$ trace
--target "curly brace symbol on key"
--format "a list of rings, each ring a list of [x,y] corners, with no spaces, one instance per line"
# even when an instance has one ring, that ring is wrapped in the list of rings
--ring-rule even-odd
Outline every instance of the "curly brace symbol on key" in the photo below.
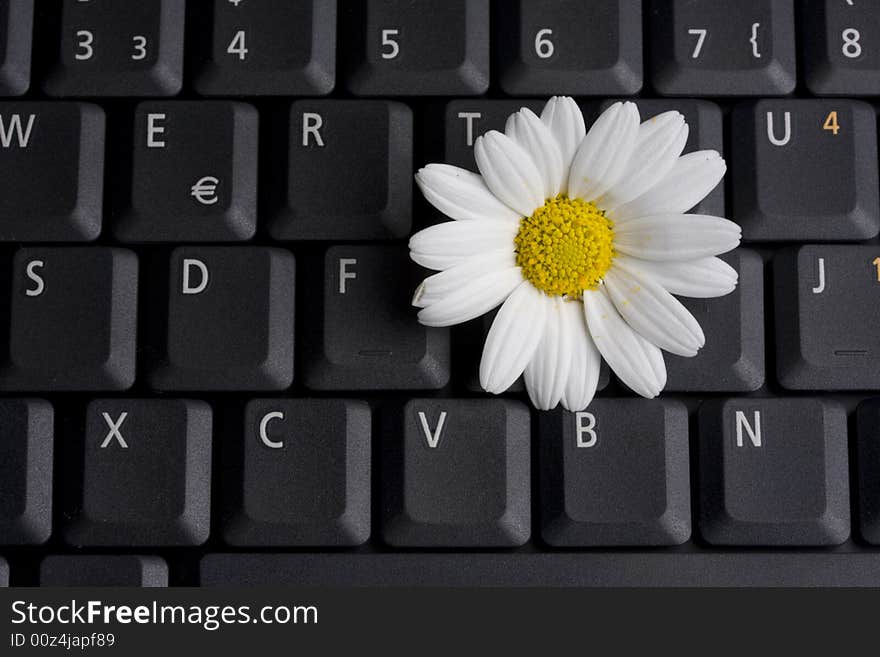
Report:
[[[758,22],[752,23],[751,31],[751,35],[750,42],[752,46],[753,56],[756,58],[761,58],[761,53],[759,52],[758,35],[758,30],[761,24]]]

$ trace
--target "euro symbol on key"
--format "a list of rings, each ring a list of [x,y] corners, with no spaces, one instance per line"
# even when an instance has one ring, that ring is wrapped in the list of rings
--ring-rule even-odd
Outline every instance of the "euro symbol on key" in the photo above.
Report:
[[[217,187],[219,184],[219,179],[213,176],[204,176],[195,183],[191,188],[191,194],[196,201],[204,205],[212,205],[218,202],[217,191]]]

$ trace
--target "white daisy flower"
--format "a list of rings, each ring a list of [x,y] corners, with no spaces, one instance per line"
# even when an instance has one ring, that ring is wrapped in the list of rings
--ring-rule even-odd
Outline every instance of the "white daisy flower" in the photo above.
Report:
[[[446,164],[430,164],[416,173],[416,181],[428,201],[453,220],[429,227],[410,238],[411,259],[438,273],[424,280],[413,297],[420,323],[430,326],[450,326],[471,320],[501,305],[488,334],[479,368],[480,384],[489,393],[502,393],[523,374],[530,398],[539,410],[561,406],[574,412],[586,408],[595,394],[602,357],[625,385],[646,398],[656,397],[666,385],[666,370],[661,349],[682,356],[694,356],[706,341],[697,320],[672,294],[705,298],[729,294],[736,286],[738,273],[716,256],[739,246],[740,226],[723,218],[686,213],[716,187],[727,169],[724,161],[715,150],[681,155],[689,130],[680,112],[667,112],[642,123],[635,103],[614,103],[587,132],[581,111],[570,97],[553,97],[539,116],[525,108],[509,117],[504,133],[492,131],[475,140],[474,152],[480,175]]]

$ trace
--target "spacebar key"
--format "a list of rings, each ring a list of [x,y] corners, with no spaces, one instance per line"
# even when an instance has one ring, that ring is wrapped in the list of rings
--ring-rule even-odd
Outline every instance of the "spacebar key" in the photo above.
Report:
[[[201,586],[404,587],[424,586],[433,587],[724,587],[762,586],[768,587],[880,587],[880,553],[817,552],[712,552],[690,553],[630,552],[555,553],[366,553],[210,554],[202,559],[200,569]]]

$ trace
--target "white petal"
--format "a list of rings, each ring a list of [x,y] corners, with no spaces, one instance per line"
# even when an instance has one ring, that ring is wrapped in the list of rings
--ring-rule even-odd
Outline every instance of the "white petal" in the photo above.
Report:
[[[562,183],[560,193],[567,193],[569,167],[578,149],[586,134],[585,122],[581,111],[577,104],[572,98],[555,96],[548,101],[542,111],[541,116],[542,122],[546,124],[556,139],[564,164]]]
[[[523,216],[529,216],[544,203],[544,181],[531,157],[522,147],[509,137],[497,131],[490,131],[477,139],[474,145],[474,153],[477,165],[486,184],[496,197]]]
[[[542,338],[546,323],[549,298],[525,280],[517,287],[500,308],[488,333],[484,347],[479,372],[481,386],[488,392],[497,394],[509,388],[523,372],[532,358]]]
[[[720,182],[726,171],[726,163],[716,151],[707,150],[694,152],[681,156],[664,178],[642,195],[616,209],[610,216],[617,222],[646,215],[684,213],[691,209],[706,197]]]
[[[636,105],[630,102],[622,103],[617,102],[603,112],[590,129],[580,146],[572,161],[568,184],[569,195],[587,201],[591,201],[602,195],[618,181],[626,169],[632,155],[639,129],[639,114]]]
[[[705,338],[699,323],[685,307],[660,285],[615,263],[605,276],[604,281],[609,296],[620,314],[627,323],[643,337],[656,346],[677,355],[688,357],[694,356],[705,343]]]
[[[664,261],[691,260],[724,253],[738,247],[741,237],[741,228],[736,224],[726,219],[705,215],[668,214],[668,215],[646,216],[614,224],[614,248],[619,252],[639,258]]]
[[[491,251],[506,249],[513,253],[514,245],[513,240],[518,230],[518,224],[504,220],[476,220],[460,222],[456,221],[445,222],[426,228],[412,236],[409,241],[410,255],[414,262],[431,269],[444,270],[460,263],[468,257]]]
[[[670,171],[677,161],[687,141],[689,129],[682,115],[674,110],[651,118],[640,125],[633,155],[620,181],[597,202],[604,210],[609,211],[641,195],[659,183]]]
[[[469,257],[457,265],[426,278],[418,287],[414,294],[412,304],[417,307],[423,308],[433,304],[480,276],[516,267],[516,255],[511,249],[502,249]]]
[[[505,133],[522,147],[531,157],[543,179],[545,199],[557,196],[560,192],[564,170],[563,158],[555,138],[545,124],[528,108],[524,108],[510,116],[507,122]]]
[[[723,296],[730,293],[736,288],[738,277],[736,270],[724,261],[716,257],[699,258],[695,260],[662,262],[638,259],[619,254],[614,263],[640,272],[662,286],[670,293],[682,296],[698,298],[709,298]]]
[[[582,304],[578,302],[566,302],[563,309],[563,319],[568,325],[568,331],[572,334],[571,349],[571,366],[561,401],[565,409],[574,412],[582,411],[589,405],[595,394],[599,379],[601,366],[601,357],[587,329]]]
[[[563,395],[572,363],[571,357],[573,337],[565,317],[563,307],[568,304],[559,297],[553,297],[547,305],[548,316],[543,336],[534,355],[526,367],[524,373],[524,381],[531,401],[537,410],[550,410],[558,405]]]
[[[619,314],[601,286],[597,291],[584,291],[584,308],[588,328],[597,348],[617,376],[636,393],[644,397],[651,398],[656,397],[665,386],[666,374],[661,351],[634,331]]]
[[[463,220],[495,219],[516,221],[520,220],[520,215],[496,198],[485,184],[481,176],[465,169],[445,164],[430,164],[415,173],[415,180],[427,200],[441,212],[452,219]]]
[[[659,348],[646,348],[645,352],[654,377],[659,384],[661,391],[665,387],[667,380],[667,372],[664,359],[662,352]],[[646,347],[654,347],[649,342],[645,341]],[[638,333],[634,333],[638,338],[643,339]]]
[[[418,313],[418,319],[423,325],[438,327],[450,326],[462,323],[483,315],[502,303],[523,280],[520,269],[516,267],[484,274],[470,281],[448,295],[426,307]]]

